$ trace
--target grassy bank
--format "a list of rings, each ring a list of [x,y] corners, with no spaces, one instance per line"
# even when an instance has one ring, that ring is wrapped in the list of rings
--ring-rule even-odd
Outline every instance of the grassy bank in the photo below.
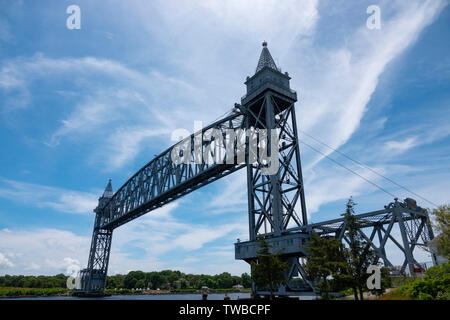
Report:
[[[15,297],[38,296],[47,296],[66,295],[70,295],[71,291],[67,289],[63,288],[32,288],[4,287],[0,287],[0,297]]]

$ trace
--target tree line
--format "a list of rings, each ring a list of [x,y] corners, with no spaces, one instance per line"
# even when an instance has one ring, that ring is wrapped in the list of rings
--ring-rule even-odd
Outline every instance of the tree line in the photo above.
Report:
[[[249,274],[244,273],[240,276],[234,276],[227,272],[215,275],[195,274],[188,274],[178,271],[164,270],[151,272],[135,271],[131,271],[127,274],[118,274],[107,277],[106,288],[109,289],[137,289],[135,288],[145,289],[149,288],[154,290],[159,289],[163,290],[172,289],[200,289],[205,286],[212,289],[227,289],[231,288],[235,285],[241,285],[245,288],[251,288],[251,278]],[[43,276],[5,275],[0,277],[0,287],[35,288],[66,288],[67,276],[63,274],[58,274],[54,276]]]
[[[62,274],[58,274],[54,276],[42,276],[44,275],[36,276],[12,275],[8,275],[0,276],[0,287],[5,287],[28,288],[66,288],[66,283],[68,276]]]
[[[241,285],[245,288],[250,288],[251,284],[251,278],[249,274],[244,273],[240,276],[234,276],[227,272],[215,275],[195,274],[186,274],[179,271],[165,270],[159,272],[155,271],[151,272],[135,271],[131,271],[126,275],[118,274],[107,278],[106,289],[123,288],[129,289],[136,288],[147,288],[155,290],[159,288],[163,290],[172,289],[200,289],[203,287],[207,287],[213,289],[226,289],[231,288],[235,285]]]

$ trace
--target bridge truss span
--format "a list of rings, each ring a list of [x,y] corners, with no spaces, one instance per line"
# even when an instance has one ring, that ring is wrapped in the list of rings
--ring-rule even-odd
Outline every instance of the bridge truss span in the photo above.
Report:
[[[171,147],[156,157],[128,180],[103,207],[98,208],[101,218],[99,228],[104,229],[114,229],[142,215],[179,198],[197,189],[221,178],[245,166],[243,161],[239,163],[235,161],[229,164],[225,162],[227,155],[225,151],[221,155],[224,164],[203,161],[201,153],[209,152],[214,158],[218,149],[214,144],[214,140],[202,140],[208,130],[215,129],[223,135],[225,144],[227,133],[231,130],[238,130],[244,128],[244,116],[238,108],[234,108],[231,115],[213,123],[188,137],[179,143]],[[177,164],[173,159],[174,152],[183,160]],[[193,148],[201,140],[202,147],[197,149]],[[234,141],[236,144],[239,139],[235,137]],[[186,144],[191,150],[186,151]],[[221,151],[227,148],[220,148]]]

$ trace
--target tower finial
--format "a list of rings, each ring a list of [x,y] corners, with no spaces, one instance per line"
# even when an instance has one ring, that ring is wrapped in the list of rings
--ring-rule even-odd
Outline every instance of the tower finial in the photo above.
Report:
[[[262,44],[263,48],[259,59],[257,67],[255,72],[259,71],[265,67],[269,67],[270,68],[278,71],[278,69],[267,47],[267,43],[265,40]]]
[[[113,195],[112,180],[113,179],[109,178],[108,183],[103,194],[103,197],[111,198]]]

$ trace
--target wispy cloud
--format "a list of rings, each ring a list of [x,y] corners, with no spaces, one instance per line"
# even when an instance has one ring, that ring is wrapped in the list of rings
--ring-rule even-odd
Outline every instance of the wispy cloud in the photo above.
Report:
[[[72,81],[75,87],[71,92],[72,100],[76,103],[71,113],[60,121],[61,124],[44,143],[51,147],[57,147],[64,138],[70,142],[95,141],[100,147],[94,155],[99,157],[105,168],[112,170],[120,168],[138,154],[143,142],[155,136],[162,140],[169,140],[170,132],[179,127],[190,129],[194,121],[199,117],[210,119],[217,115],[211,110],[202,113],[201,108],[204,104],[199,102],[204,94],[201,90],[183,80],[167,76],[156,70],[147,73],[133,70],[116,61],[92,57],[78,58],[49,58],[40,53],[30,58],[18,58],[4,62],[0,70],[0,89],[29,97],[25,99],[9,99],[7,104],[2,106],[4,112],[26,107],[32,98],[31,84],[42,79],[56,82],[61,78]],[[103,85],[103,78],[107,78],[107,84]],[[57,90],[57,92],[64,95],[66,91]],[[21,102],[14,106],[14,101]],[[185,105],[179,106],[181,100]]]
[[[4,254],[0,252],[0,269],[6,268],[10,268],[14,267],[14,265]]]
[[[347,39],[341,47],[335,48],[326,47],[322,48],[310,47],[301,48],[309,58],[299,65],[298,82],[305,93],[301,115],[298,112],[298,120],[302,128],[336,148],[344,145],[358,128],[372,95],[377,87],[380,76],[385,70],[387,65],[400,55],[415,42],[425,27],[434,21],[444,6],[445,1],[410,1],[404,4],[383,2],[383,11],[395,12],[392,16],[384,18],[382,28],[379,32],[367,29],[364,23],[354,31],[347,34]],[[313,165],[324,157],[318,155],[316,161],[309,165]]]
[[[321,168],[317,170],[312,170],[308,172],[308,177],[304,183],[309,187],[305,189],[305,196],[307,200],[308,215],[318,212],[321,205],[338,200],[347,199],[351,196],[357,196],[363,194],[369,194],[378,190],[372,185],[368,183],[363,179],[358,176],[351,173],[340,167],[331,165],[326,168]],[[354,166],[346,165],[350,168],[367,179],[374,182],[377,182],[381,179],[372,172]],[[384,173],[383,168],[373,168],[380,173]],[[342,212],[335,212],[337,217]],[[314,216],[316,222],[318,217]]]
[[[152,138],[168,135],[172,132],[166,128],[153,129],[145,127],[135,127],[133,128],[119,128],[115,133],[108,141],[109,142],[107,152],[111,155],[109,162],[110,167],[106,169],[113,170],[118,169],[134,158],[138,155],[145,141],[147,141]]]
[[[141,219],[127,225],[122,228],[119,237],[125,242],[139,239],[140,246],[150,253],[159,254],[172,250],[184,250],[189,251],[199,249],[206,244],[230,235],[236,236],[246,232],[246,228],[237,222],[221,223],[215,226],[206,224],[186,222],[174,217],[171,213],[178,205],[178,203],[171,203],[162,208],[151,212]]]
[[[9,24],[4,19],[0,18],[0,41],[4,41],[5,42],[9,41],[13,38]]]
[[[247,179],[246,170],[242,170],[235,173],[231,177],[227,177],[208,197],[209,200],[205,209],[209,213],[214,214],[229,213],[235,211],[243,211],[247,210],[247,204],[248,200],[247,195]]]
[[[384,152],[392,155],[393,154],[395,155],[400,154],[416,146],[417,144],[417,137],[409,137],[404,140],[400,141],[393,141],[393,140],[385,142]]]
[[[21,202],[29,206],[37,206],[43,208],[50,208],[56,211],[68,213],[77,213],[82,214],[91,212],[96,207],[98,200],[98,194],[69,190],[53,187],[5,179],[1,179],[0,192],[0,198],[4,198],[13,201]]]

